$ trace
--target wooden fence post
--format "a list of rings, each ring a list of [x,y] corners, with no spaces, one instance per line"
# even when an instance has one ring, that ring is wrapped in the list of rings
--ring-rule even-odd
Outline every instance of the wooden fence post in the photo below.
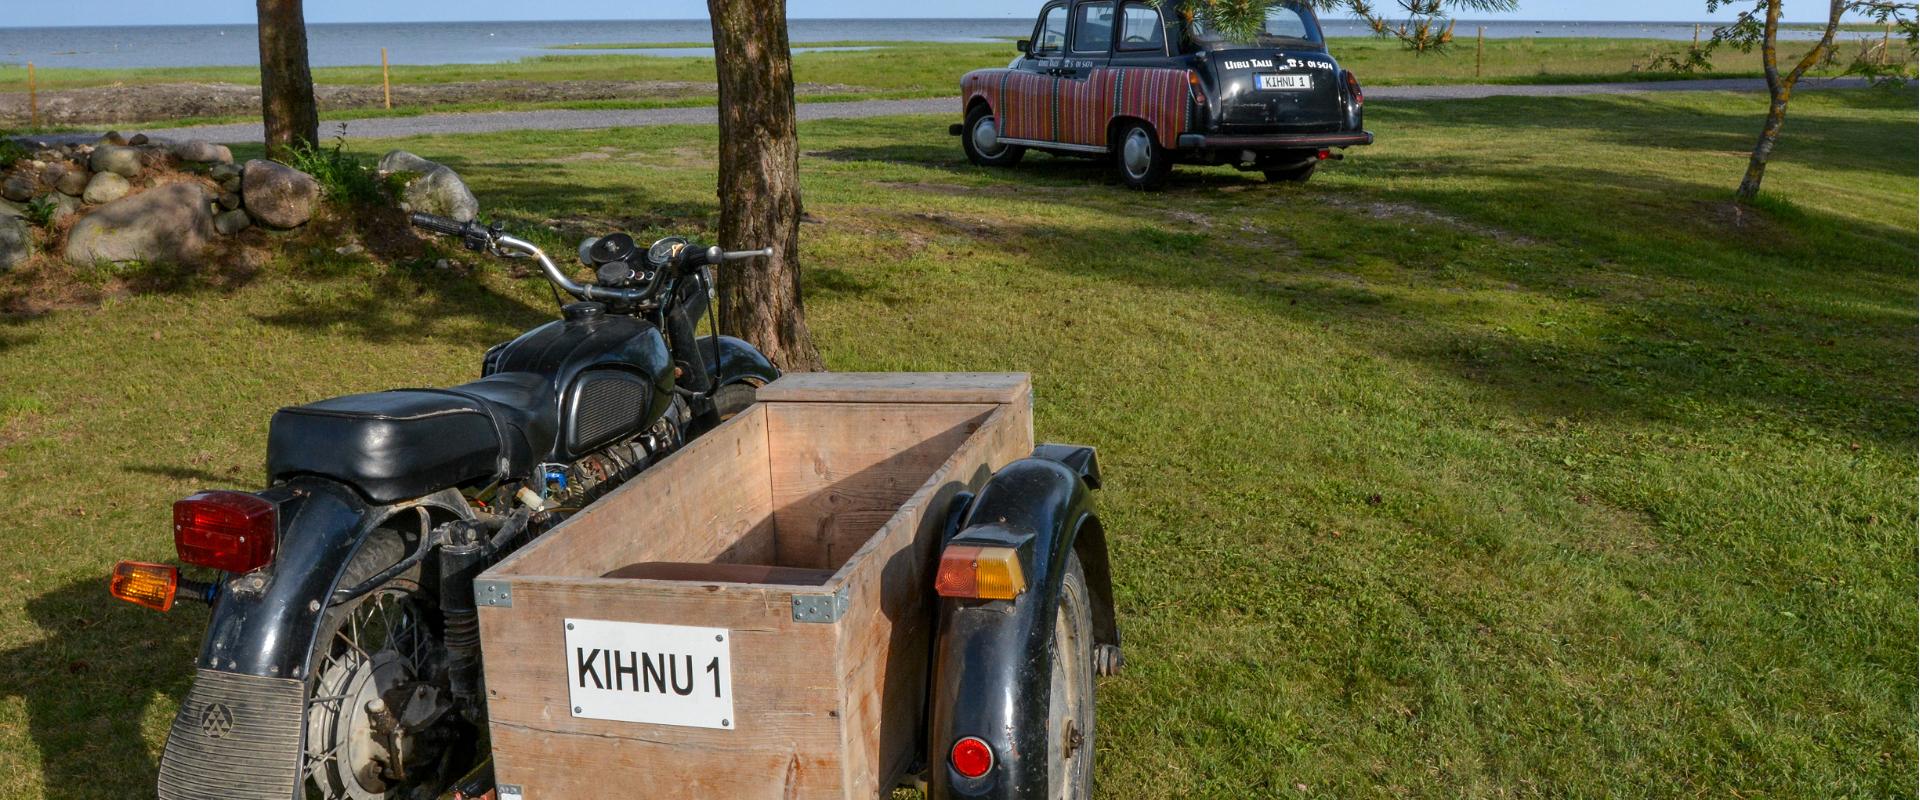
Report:
[[[383,90],[385,102],[385,108],[391,110],[393,106],[392,101],[390,79],[388,52],[387,48],[381,47],[381,58],[383,82]]]
[[[39,124],[37,98],[37,84],[35,67],[32,62],[27,62],[30,115],[30,126],[37,128]]]
[[[1883,66],[1886,65],[1890,51],[1890,40],[1893,23],[1888,21],[1885,26],[1881,51],[1879,59],[1879,64]]]
[[[1701,26],[1699,23],[1694,24],[1692,49],[1697,51],[1699,47],[1699,42]]]
[[[1478,27],[1476,38],[1476,63],[1475,76],[1477,80],[1482,77],[1484,46],[1484,38],[1485,26],[1483,25]]]

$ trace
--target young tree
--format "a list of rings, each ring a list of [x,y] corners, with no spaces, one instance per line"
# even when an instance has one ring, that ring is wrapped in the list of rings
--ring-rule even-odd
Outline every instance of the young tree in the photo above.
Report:
[[[728,266],[719,272],[727,333],[751,341],[784,371],[810,371],[824,368],[806,324],[802,300],[799,249],[800,196],[794,88],[784,0],[708,0],[716,54],[720,138],[718,191],[721,209],[720,238],[723,246],[735,249],[773,248],[773,256]]]
[[[263,117],[267,153],[270,158],[285,161],[292,150],[318,142],[318,116],[309,61],[302,0],[257,0]]]
[[[1747,53],[1758,47],[1769,96],[1768,111],[1735,197],[1744,202],[1752,201],[1760,190],[1769,159],[1783,129],[1787,108],[1797,83],[1813,67],[1837,63],[1836,37],[1844,14],[1860,13],[1890,26],[1898,25],[1905,35],[1911,52],[1914,40],[1915,4],[1882,0],[1827,0],[1825,21],[1821,37],[1783,72],[1778,39],[1784,0],[1707,0],[1708,12],[1745,3],[1752,3],[1732,22],[1716,29],[1707,44],[1689,49],[1683,58],[1666,57],[1655,63],[1683,71],[1710,69],[1713,51],[1726,45]],[[1906,62],[1890,67],[1883,50],[1872,60],[1864,53],[1847,71],[1877,79],[1898,74]]]

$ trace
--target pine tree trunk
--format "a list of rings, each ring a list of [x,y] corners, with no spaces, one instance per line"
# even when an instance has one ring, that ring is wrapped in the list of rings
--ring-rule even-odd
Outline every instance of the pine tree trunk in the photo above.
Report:
[[[263,117],[267,153],[270,158],[285,161],[291,149],[301,144],[312,144],[318,141],[318,116],[309,61],[302,0],[257,0]]]
[[[726,332],[753,343],[784,371],[812,371],[824,368],[806,325],[802,300],[799,249],[800,194],[793,80],[784,0],[708,0],[715,45],[719,111],[719,155],[720,243],[727,249],[773,248],[772,257],[731,264],[720,269]]]

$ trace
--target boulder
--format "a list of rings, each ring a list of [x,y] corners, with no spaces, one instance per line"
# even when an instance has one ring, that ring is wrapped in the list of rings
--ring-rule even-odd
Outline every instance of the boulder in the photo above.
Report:
[[[188,162],[230,164],[234,160],[229,148],[202,140],[192,139],[174,143],[171,148],[174,155],[181,160]]]
[[[50,223],[58,223],[66,218],[79,212],[82,207],[82,201],[78,198],[59,193],[48,195],[54,203],[54,209],[49,219]]]
[[[244,171],[241,166],[229,163],[221,163],[213,166],[209,171],[208,176],[217,182],[223,182],[230,179],[238,180],[242,176]]]
[[[127,178],[136,177],[144,167],[140,153],[137,149],[121,146],[104,146],[95,149],[90,158],[90,169],[95,172],[111,172]]]
[[[401,209],[408,211],[423,212],[449,218],[461,222],[471,221],[477,216],[479,209],[477,198],[455,172],[449,168],[441,166],[409,182],[401,192]]]
[[[100,138],[97,143],[101,145],[106,145],[123,146],[127,144],[127,140],[119,133],[115,131],[109,131]]]
[[[311,176],[290,167],[268,160],[251,160],[245,163],[241,193],[244,205],[254,220],[273,227],[285,229],[301,226],[310,219],[320,198],[320,186]]]
[[[223,235],[231,236],[237,234],[250,226],[252,221],[245,209],[234,209],[217,215],[214,219],[214,226],[217,232]]]
[[[21,217],[25,215],[27,208],[25,204],[7,200],[0,198],[0,218]]]
[[[90,182],[90,175],[87,169],[78,165],[72,165],[65,169],[54,183],[55,188],[62,194],[74,197],[82,196]]]
[[[383,156],[377,166],[378,173],[387,174],[409,172],[424,175],[444,165],[440,164],[403,150],[394,150]]]
[[[0,216],[0,274],[11,270],[32,255],[34,246],[30,227],[26,221],[18,217]]]
[[[31,200],[37,187],[37,183],[30,175],[16,173],[6,177],[0,184],[0,196],[12,201],[21,202]]]
[[[210,192],[200,184],[183,182],[167,184],[117,201],[98,209],[77,222],[69,232],[65,255],[68,261],[77,264],[138,261],[145,262],[190,263],[203,251],[214,234]]]
[[[232,210],[240,208],[242,204],[242,198],[237,194],[232,192],[224,191],[218,196],[216,201],[222,210]]]
[[[131,185],[127,179],[113,172],[100,172],[94,174],[83,191],[83,199],[89,204],[105,204],[114,202],[126,196],[131,190]]]

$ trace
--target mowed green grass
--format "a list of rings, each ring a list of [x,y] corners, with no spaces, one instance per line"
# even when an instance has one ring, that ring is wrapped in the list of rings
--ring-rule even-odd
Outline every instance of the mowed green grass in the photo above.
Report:
[[[1835,91],[1798,96],[1758,209],[1727,205],[1764,106],[1760,95],[1715,93],[1385,104],[1369,109],[1378,140],[1303,186],[1268,185],[1226,169],[1181,169],[1163,194],[1131,194],[1091,162],[1035,157],[1014,171],[971,168],[935,117],[803,124],[807,314],[834,370],[1024,370],[1035,375],[1039,438],[1099,446],[1128,670],[1099,687],[1098,774],[1100,797],[1913,797],[1915,784],[1916,115],[1911,96]],[[187,685],[205,611],[185,606],[167,617],[109,600],[102,577],[116,557],[169,560],[168,503],[200,487],[258,486],[267,418],[276,407],[343,393],[471,379],[483,348],[553,314],[545,287],[491,262],[470,273],[336,256],[329,244],[297,250],[233,289],[192,278],[97,308],[0,321],[0,481],[12,518],[0,554],[0,798],[119,798],[147,793],[168,720]],[[716,227],[714,129],[690,127],[445,137],[355,146],[369,155],[394,144],[455,165],[508,226],[557,247],[584,230],[706,234]]]
[[[1477,70],[1474,40],[1464,35],[1445,53],[1414,54],[1390,39],[1341,37],[1329,43],[1329,51],[1368,86],[1468,83],[1559,83],[1616,80],[1663,80],[1692,77],[1752,77],[1760,74],[1759,55],[1728,51],[1717,55],[1714,73],[1688,75],[1650,69],[1657,56],[1682,53],[1687,43],[1652,39],[1521,38],[1488,40]],[[794,56],[795,81],[824,87],[801,96],[800,102],[947,96],[957,92],[957,77],[972,69],[1003,66],[1016,54],[1011,43],[896,43],[847,41],[819,43],[815,46],[874,46],[866,50],[800,53]],[[611,44],[604,47],[633,49],[635,54],[553,54],[503,63],[391,67],[395,86],[493,81],[673,81],[713,83],[715,66],[710,58],[649,56],[644,50],[670,46],[699,46],[695,43]],[[258,83],[258,70],[251,67],[195,67],[123,70],[60,68],[38,70],[38,86],[44,91],[107,85],[194,82]],[[433,111],[477,111],[541,108],[639,108],[713,105],[714,97],[703,95],[512,103],[490,100],[477,90],[470,99],[429,106],[404,104],[392,110],[366,108],[328,110],[324,119],[343,119],[417,114]],[[316,68],[315,82],[322,85],[378,85],[383,80],[375,52],[366,66]],[[28,78],[23,64],[0,64],[0,92],[26,92]],[[217,123],[248,118],[224,116],[178,120],[182,123]],[[1843,45],[1847,59],[1856,45]]]

